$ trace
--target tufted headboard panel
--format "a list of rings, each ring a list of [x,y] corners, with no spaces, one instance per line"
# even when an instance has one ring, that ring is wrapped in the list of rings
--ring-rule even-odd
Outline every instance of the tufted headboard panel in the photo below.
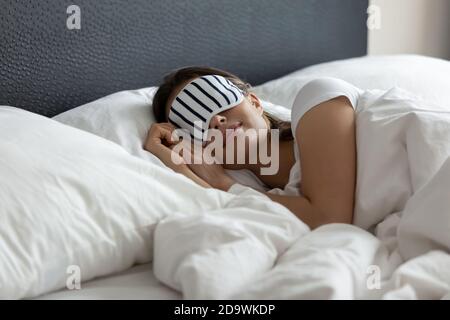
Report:
[[[254,85],[270,80],[306,66],[327,61],[365,55],[367,46],[366,12],[368,0],[141,0],[39,0],[0,0],[0,105],[11,105],[48,116],[52,116],[116,91],[158,85],[163,75],[176,68],[188,65],[206,65],[228,70],[237,74]]]

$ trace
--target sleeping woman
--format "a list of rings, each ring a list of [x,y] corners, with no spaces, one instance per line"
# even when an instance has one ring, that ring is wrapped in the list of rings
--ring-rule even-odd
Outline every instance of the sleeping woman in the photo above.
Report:
[[[354,205],[356,174],[355,108],[362,90],[342,80],[333,78],[321,78],[310,81],[299,91],[292,106],[291,122],[283,121],[265,111],[260,100],[252,90],[250,85],[231,73],[211,67],[194,66],[179,69],[167,75],[154,96],[153,109],[157,122],[151,126],[144,147],[175,171],[186,176],[202,186],[227,191],[240,185],[226,171],[247,169],[256,175],[263,184],[279,192],[265,192],[268,197],[290,209],[296,216],[313,229],[328,223],[352,223]],[[191,137],[193,145],[200,140],[200,148],[206,148],[214,140],[208,132],[220,133],[212,136],[223,138],[220,145],[224,152],[214,154],[220,161],[188,162],[183,152],[175,151],[180,140],[173,133],[180,130],[186,132],[182,140]],[[268,165],[261,157],[252,155],[256,145],[265,147],[270,154],[277,154],[281,162],[275,173],[263,174]],[[233,147],[231,158],[226,156],[230,145],[240,142],[244,141],[243,148]],[[266,133],[249,136],[249,131]],[[239,157],[245,161],[235,161]],[[277,135],[269,134],[275,130]]]

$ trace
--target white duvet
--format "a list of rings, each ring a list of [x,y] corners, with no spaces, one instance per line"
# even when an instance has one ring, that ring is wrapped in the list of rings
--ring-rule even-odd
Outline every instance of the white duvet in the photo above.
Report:
[[[421,101],[406,91],[395,87],[387,91],[369,90],[365,92],[357,107],[358,174],[354,225],[330,224],[311,231],[289,212],[257,192],[245,187],[235,185],[231,192],[255,196],[236,198],[223,208],[194,214],[175,212],[158,223],[154,237],[154,273],[159,280],[182,293],[186,299],[313,299],[438,299],[450,297],[450,160],[450,106],[434,106]]]

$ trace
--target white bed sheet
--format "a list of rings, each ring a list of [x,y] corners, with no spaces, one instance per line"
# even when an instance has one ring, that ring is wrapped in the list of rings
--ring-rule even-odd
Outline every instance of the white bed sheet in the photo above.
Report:
[[[81,283],[81,290],[61,290],[35,298],[38,300],[81,300],[85,299],[100,300],[112,299],[129,300],[148,300],[181,299],[180,293],[166,286],[158,281],[153,274],[152,263],[135,266],[123,272],[111,276],[99,278],[85,283]]]

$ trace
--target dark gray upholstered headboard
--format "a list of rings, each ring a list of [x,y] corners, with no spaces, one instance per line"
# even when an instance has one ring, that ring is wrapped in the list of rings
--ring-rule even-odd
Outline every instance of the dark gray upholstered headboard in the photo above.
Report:
[[[254,85],[264,82],[309,65],[327,61],[365,55],[367,43],[366,14],[368,0],[131,0],[0,0],[0,105],[11,105],[49,116],[59,113],[116,91],[145,87],[159,84],[163,75],[173,69],[187,65],[209,65],[234,72]],[[69,30],[66,25],[67,18],[75,12],[67,13],[67,9],[72,3],[80,7],[81,29]]]

